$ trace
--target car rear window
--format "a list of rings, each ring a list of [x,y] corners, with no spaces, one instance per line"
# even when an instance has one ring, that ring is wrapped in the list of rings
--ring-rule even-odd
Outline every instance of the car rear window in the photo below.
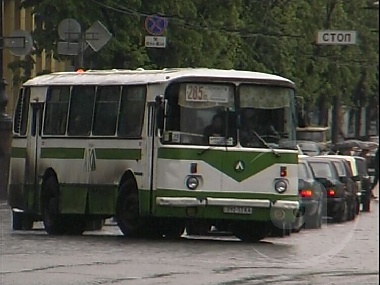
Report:
[[[304,164],[306,163],[299,163],[298,166],[298,177],[301,179],[305,179],[309,178],[309,176],[306,165]]]
[[[329,163],[323,162],[310,162],[310,166],[311,166],[314,173],[315,173],[315,177],[322,178],[332,178],[333,176],[331,168]]]
[[[355,158],[356,163],[359,175],[364,176],[368,175],[367,170],[367,165],[365,160],[357,159]]]
[[[333,163],[337,170],[338,174],[340,177],[345,176],[346,176],[346,173],[343,163],[339,161],[333,161]]]

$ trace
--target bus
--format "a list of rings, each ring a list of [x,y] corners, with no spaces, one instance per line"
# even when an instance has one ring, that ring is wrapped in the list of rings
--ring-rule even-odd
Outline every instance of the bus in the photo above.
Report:
[[[257,241],[276,233],[287,234],[299,207],[296,136],[295,85],[291,80],[275,75],[249,71],[225,70],[202,68],[174,68],[159,70],[92,70],[77,72],[59,72],[38,76],[25,82],[20,91],[14,114],[13,135],[9,176],[8,203],[12,211],[14,230],[31,229],[35,221],[42,221],[46,232],[51,235],[68,234],[82,234],[89,221],[114,218],[124,236],[177,238],[182,235],[187,224],[208,224],[230,229],[235,236],[244,241]],[[251,120],[267,119],[277,129],[277,136],[266,136],[253,130],[254,144],[243,139],[243,130],[247,123],[243,119],[243,114],[248,111],[254,114]],[[210,133],[206,138],[204,132],[216,115],[222,118],[222,134]],[[285,148],[279,148],[281,139],[295,142]]]

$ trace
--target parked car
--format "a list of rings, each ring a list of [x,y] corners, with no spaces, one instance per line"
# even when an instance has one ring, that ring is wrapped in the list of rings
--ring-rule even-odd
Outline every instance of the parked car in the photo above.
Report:
[[[347,220],[353,220],[359,214],[360,204],[360,198],[359,191],[360,187],[359,179],[360,179],[357,173],[357,169],[355,163],[355,159],[350,156],[348,157],[340,155],[328,155],[324,156],[319,156],[328,159],[332,161],[337,170],[340,181],[345,185],[346,195],[347,200],[348,204],[348,215]],[[355,171],[355,175],[353,174]]]
[[[320,182],[315,179],[314,173],[305,157],[299,157],[298,170],[299,184],[300,206],[300,211],[302,214],[302,220],[303,224],[302,226],[308,229],[320,228],[322,224],[323,208],[324,197],[326,192],[326,189]],[[296,224],[294,228],[297,232],[297,227],[295,227],[300,225],[300,220],[298,224]]]
[[[359,176],[361,181],[360,198],[360,202],[362,206],[362,211],[365,212],[369,212],[370,210],[371,196],[371,185],[372,183],[371,178],[368,173],[368,169],[367,162],[366,158],[358,156],[354,156],[354,158],[356,162],[357,167]]]
[[[327,216],[332,218],[333,221],[338,222],[343,222],[347,220],[348,214],[348,201],[345,186],[340,180],[337,170],[332,161],[322,157],[306,157],[305,160],[307,160],[313,171],[316,180],[320,182],[326,189],[326,194],[323,205],[324,207],[323,211],[327,213]]]

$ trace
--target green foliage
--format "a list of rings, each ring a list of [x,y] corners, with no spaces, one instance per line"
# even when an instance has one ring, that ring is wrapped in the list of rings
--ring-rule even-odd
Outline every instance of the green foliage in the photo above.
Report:
[[[89,47],[84,54],[84,68],[100,69],[111,68],[126,68],[205,67],[252,70],[275,73],[292,79],[298,85],[298,95],[303,96],[308,104],[315,104],[321,97],[330,105],[334,96],[341,95],[344,104],[355,105],[358,93],[366,94],[368,98],[377,96],[378,88],[378,33],[373,33],[378,27],[378,11],[363,9],[369,1],[363,0],[196,0],[85,0],[81,1],[73,0],[60,1],[52,0],[24,0],[22,5],[33,7],[33,12],[36,17],[36,28],[32,34],[35,41],[35,53],[40,53],[44,50],[52,52],[57,59],[72,58],[57,54],[56,46],[59,39],[57,29],[59,22],[66,18],[74,18],[80,23],[83,32],[96,20],[102,22],[114,36],[99,52],[93,52]],[[148,34],[144,27],[146,15],[157,14],[168,18],[168,27],[164,34],[167,38],[167,47],[163,49],[144,48],[144,38]],[[325,29],[346,30],[356,30],[359,36],[357,45],[345,46],[319,46],[315,44],[316,31]],[[14,68],[30,68],[30,65],[15,64]]]

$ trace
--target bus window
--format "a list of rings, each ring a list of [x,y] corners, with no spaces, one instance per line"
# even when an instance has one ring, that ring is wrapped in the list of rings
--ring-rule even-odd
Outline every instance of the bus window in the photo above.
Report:
[[[91,129],[93,112],[95,95],[95,86],[73,86],[72,91],[70,105],[70,109],[68,131],[68,135],[79,136],[89,136]]]
[[[64,135],[66,131],[68,105],[70,94],[70,86],[55,86],[49,88],[46,103],[45,116],[44,129],[43,133],[46,135]]]
[[[26,135],[27,126],[28,118],[29,103],[30,93],[30,88],[24,88],[26,89],[21,88],[15,112],[13,127],[14,133],[16,133],[23,136]]]
[[[95,104],[94,123],[92,131],[93,135],[115,135],[117,118],[120,98],[120,86],[103,86],[97,88],[96,100]]]
[[[122,96],[119,115],[118,130],[118,136],[123,137],[140,137],[142,128],[143,118],[145,108],[146,92],[146,86],[124,86],[122,92]]]

